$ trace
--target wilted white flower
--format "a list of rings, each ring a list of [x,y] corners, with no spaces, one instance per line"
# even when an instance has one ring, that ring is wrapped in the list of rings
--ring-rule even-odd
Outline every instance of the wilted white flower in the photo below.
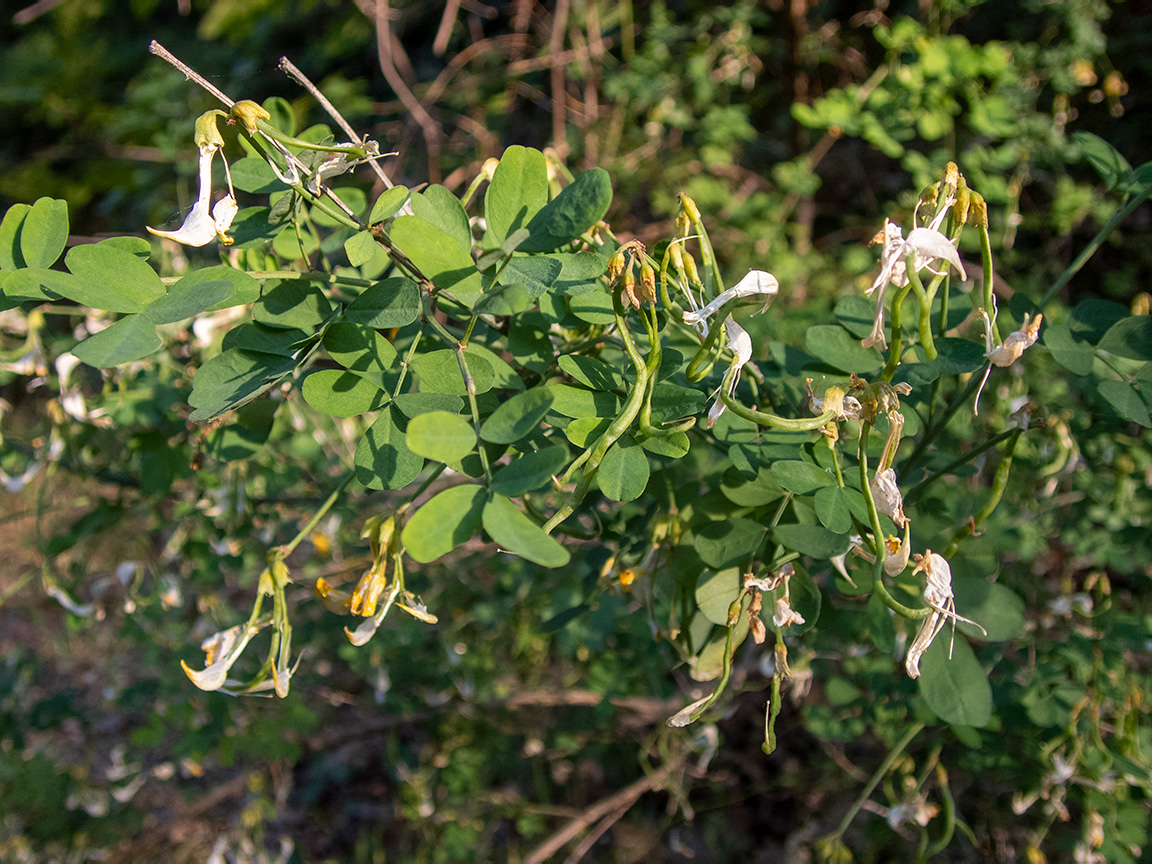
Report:
[[[916,555],[914,573],[924,571],[926,578],[923,600],[932,610],[932,614],[925,619],[908,651],[905,663],[907,674],[914,679],[919,677],[919,660],[938,634],[948,618],[970,624],[984,630],[979,624],[956,614],[952,588],[952,580],[949,563],[940,555],[929,550],[922,555]]]
[[[182,660],[181,665],[189,678],[198,688],[207,691],[219,690],[225,683],[228,672],[258,628],[242,624],[214,634],[203,641],[200,647],[206,653],[205,668],[200,671],[193,670]]]
[[[914,255],[914,267],[917,272],[926,267],[933,261],[942,260],[954,267],[963,279],[967,278],[965,269],[951,241],[937,229],[948,208],[944,207],[929,226],[914,228],[905,240],[900,227],[887,220],[876,241],[884,243],[880,271],[866,295],[876,294],[876,311],[872,333],[861,342],[866,348],[877,344],[886,349],[887,345],[884,335],[884,302],[888,284],[894,284],[901,288],[908,283],[907,258]]]
[[[895,469],[889,468],[882,471],[877,471],[869,485],[878,513],[889,516],[898,527],[903,528],[907,521],[902,505],[902,497],[897,482]]]
[[[1006,367],[1011,365],[1022,356],[1025,349],[1036,343],[1043,317],[1040,313],[1033,320],[1026,312],[1020,329],[1012,333],[998,346],[993,346],[991,322],[986,311],[981,308],[980,313],[984,320],[986,331],[986,358],[995,366]]]
[[[206,142],[199,147],[199,190],[197,201],[179,229],[175,231],[166,231],[147,227],[150,233],[187,245],[197,247],[204,246],[217,237],[228,246],[234,241],[225,233],[231,225],[238,211],[227,163],[224,163],[228,186],[228,194],[209,211],[212,188],[212,162],[217,151],[221,149],[222,143]]]
[[[731,398],[738,382],[740,372],[744,365],[750,361],[752,353],[752,343],[748,333],[729,316],[724,324],[733,358],[720,388]],[[716,421],[725,412],[725,406],[719,391],[708,414],[707,428],[712,428]]]
[[[779,283],[772,274],[759,270],[752,270],[734,286],[724,291],[701,309],[685,312],[683,316],[684,323],[691,325],[702,325],[728,302],[735,299],[759,296],[765,297],[762,307],[755,315],[765,311],[778,293]]]
[[[811,412],[816,415],[824,414],[826,410],[835,410],[836,414],[835,420],[840,421],[848,419],[860,419],[862,411],[862,403],[855,397],[845,395],[843,388],[839,387],[833,387],[827,388],[823,397],[816,397],[813,386],[812,379],[806,379],[807,393]]]
[[[773,623],[778,628],[795,624],[804,624],[805,620],[800,614],[791,608],[787,597],[783,597],[776,600],[775,605],[775,613],[773,617]]]

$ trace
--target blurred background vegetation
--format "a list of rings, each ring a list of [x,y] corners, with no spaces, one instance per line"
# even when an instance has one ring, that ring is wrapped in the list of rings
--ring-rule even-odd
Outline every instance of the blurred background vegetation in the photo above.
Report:
[[[555,574],[464,553],[415,575],[429,608],[456,611],[431,630],[393,621],[366,649],[352,649],[333,618],[299,612],[297,639],[310,647],[289,700],[236,699],[192,690],[177,662],[196,658],[197,624],[212,615],[229,624],[235,598],[250,595],[267,547],[289,538],[328,492],[323,431],[280,423],[252,462],[228,461],[183,420],[184,371],[172,360],[102,385],[92,369],[77,369],[77,384],[102,393],[104,419],[60,425],[56,383],[0,371],[4,472],[9,481],[0,520],[0,857],[5,860],[516,861],[587,857],[587,861],[790,860],[836,824],[890,748],[885,710],[915,694],[910,682],[885,680],[891,661],[853,651],[871,637],[828,607],[783,716],[777,754],[761,755],[765,670],[756,651],[739,654],[735,684],[747,692],[716,727],[669,731],[662,721],[683,705],[683,675],[623,590],[603,592],[593,615],[559,620],[597,581],[610,553]],[[614,179],[613,227],[650,243],[667,236],[681,190],[699,203],[727,274],[765,267],[785,286],[761,333],[793,343],[844,294],[869,285],[876,255],[864,247],[886,216],[906,222],[919,192],[952,159],[988,201],[1001,303],[1039,298],[1116,210],[1118,196],[1082,158],[1072,130],[1094,131],[1137,165],[1151,160],[1152,19],[1144,2],[815,3],[811,1],[634,3],[629,0],[341,2],[42,0],[0,19],[0,208],[46,196],[67,199],[76,236],[130,235],[167,222],[193,197],[195,159],[188,132],[212,99],[146,51],[155,38],[234,98],[287,97],[300,129],[327,118],[276,66],[283,54],[309,75],[355,127],[400,154],[381,163],[395,183],[441,182],[457,192],[510,143],[553,148],[575,169],[601,165]],[[1147,719],[1152,441],[1038,348],[1026,373],[999,386],[1047,405],[1050,426],[1017,452],[1015,482],[988,528],[1005,578],[1026,601],[1026,633],[996,650],[998,729],[946,731],[910,747],[845,837],[859,861],[914,860],[916,838],[891,817],[946,753],[963,825],[947,860],[1021,860],[1032,847],[1067,861],[1095,812],[1107,820],[1107,860],[1137,860],[1147,844],[1150,740]],[[1089,298],[1145,313],[1152,255],[1145,204],[1064,290],[1067,307]],[[315,577],[364,569],[368,549],[355,538],[378,493],[345,500],[289,561],[305,598]],[[52,437],[65,455],[36,472],[34,454]],[[69,349],[73,334],[48,328],[48,358]],[[3,351],[18,354],[22,335],[4,318]],[[373,198],[371,173],[357,179]]]

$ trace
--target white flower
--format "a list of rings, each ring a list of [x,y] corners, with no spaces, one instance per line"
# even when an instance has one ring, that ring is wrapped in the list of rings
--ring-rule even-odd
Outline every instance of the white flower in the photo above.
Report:
[[[733,358],[720,389],[731,398],[735,390],[741,368],[750,361],[752,353],[752,343],[748,333],[729,316],[724,322],[730,348],[733,353]],[[708,415],[707,428],[712,428],[716,421],[725,412],[725,406],[719,391]]]
[[[892,467],[882,471],[878,471],[869,485],[878,513],[889,516],[898,527],[903,528],[907,522],[902,506],[902,497],[897,484],[896,474]]]
[[[791,608],[787,597],[783,597],[776,600],[775,605],[775,613],[773,617],[773,623],[777,628],[794,624],[804,624],[805,620],[800,614]]]
[[[765,298],[761,309],[755,314],[759,314],[766,310],[778,293],[779,283],[772,274],[759,270],[752,270],[734,286],[724,291],[701,309],[685,312],[683,316],[684,323],[695,326],[702,325],[728,302],[735,299],[760,296]]]
[[[199,191],[197,201],[179,229],[175,231],[166,231],[147,227],[149,232],[185,245],[197,247],[204,246],[217,237],[228,246],[233,240],[225,234],[237,213],[238,209],[226,161],[225,168],[228,185],[228,194],[209,211],[212,188],[212,162],[217,151],[222,148],[219,144],[210,142],[202,145],[199,150]]]
[[[948,208],[944,207],[929,226],[914,228],[905,241],[900,227],[886,220],[883,230],[877,239],[884,243],[880,272],[867,292],[869,296],[876,292],[876,313],[872,333],[861,342],[866,348],[877,344],[886,349],[887,345],[884,335],[884,302],[888,284],[894,284],[901,288],[908,283],[907,260],[909,255],[914,255],[914,266],[917,273],[935,260],[942,260],[954,267],[960,274],[961,279],[967,279],[966,272],[951,241],[937,229]]]
[[[915,555],[916,565],[913,572],[925,571],[926,581],[923,598],[933,613],[925,619],[908,651],[905,663],[907,674],[914,679],[919,677],[919,660],[943,627],[945,620],[949,618],[976,626],[986,633],[977,623],[956,614],[950,567],[946,559],[928,549],[923,555]]]

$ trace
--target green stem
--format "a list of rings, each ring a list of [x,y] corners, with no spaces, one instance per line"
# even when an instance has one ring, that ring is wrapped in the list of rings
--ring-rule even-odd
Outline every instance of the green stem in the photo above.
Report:
[[[890,319],[891,333],[891,343],[888,361],[880,377],[883,381],[890,382],[900,362],[902,351],[902,335],[901,312],[903,302],[912,288],[910,283],[901,289],[895,296],[892,303]]]
[[[958,530],[943,554],[946,559],[954,555],[963,539],[970,535],[974,535],[998,505],[1008,482],[1014,451],[1022,430],[1018,427],[1009,431],[1009,437],[992,483],[988,500],[969,522]]]
[[[909,728],[889,753],[869,781],[860,795],[841,821],[833,836],[840,837],[845,833],[857,814],[870,797],[878,784],[891,769],[896,760],[911,742],[926,726],[922,723],[915,723]]]
[[[1036,305],[1037,310],[1043,311],[1054,298],[1087,262],[1119,224],[1125,219],[1142,203],[1152,195],[1152,183],[1148,183],[1138,194],[1124,205],[1081,252]]]
[[[308,522],[290,542],[282,547],[284,557],[289,556],[300,542],[310,534],[312,530],[334,504],[339,496],[354,477],[356,472],[348,472],[325,501]]]
[[[915,253],[910,253],[907,259],[907,272],[910,284],[920,304],[919,319],[919,337],[928,360],[935,360],[937,356],[931,325],[931,300],[926,291],[915,268]]]
[[[994,338],[994,344],[999,345],[1001,341],[997,327],[996,318],[996,308],[994,300],[994,274],[989,233],[986,225],[981,225],[980,230],[982,265],[984,272],[983,295],[983,305],[991,323],[991,327]]]
[[[719,396],[726,407],[738,416],[763,426],[768,426],[787,431],[814,431],[835,420],[836,414],[832,411],[828,411],[814,418],[802,418],[792,419],[784,418],[745,407],[728,395],[725,389],[721,389]]]
[[[971,461],[1009,437],[1019,433],[1020,429],[1014,428],[998,434],[971,451],[964,454],[927,477],[918,484],[903,497],[906,504],[913,501],[932,483],[941,477],[953,472],[959,467]]]
[[[325,152],[349,154],[362,160],[368,156],[365,146],[351,144],[345,145],[319,144],[307,141],[287,135],[265,120],[256,120],[256,126],[260,132],[284,145],[298,148]]]

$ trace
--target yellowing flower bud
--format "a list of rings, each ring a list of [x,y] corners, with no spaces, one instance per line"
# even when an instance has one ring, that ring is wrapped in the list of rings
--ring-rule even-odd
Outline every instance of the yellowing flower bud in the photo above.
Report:
[[[217,110],[213,110],[203,114],[197,119],[195,124],[194,141],[198,149],[202,151],[208,148],[215,150],[224,146],[224,141],[217,127],[217,116],[223,113]]]
[[[641,263],[640,276],[639,291],[638,295],[641,303],[654,303],[656,299],[656,276],[654,268],[645,260]]]
[[[241,122],[249,134],[254,134],[257,130],[258,121],[266,121],[272,119],[269,112],[252,100],[241,100],[233,105],[231,109],[231,117]]]

